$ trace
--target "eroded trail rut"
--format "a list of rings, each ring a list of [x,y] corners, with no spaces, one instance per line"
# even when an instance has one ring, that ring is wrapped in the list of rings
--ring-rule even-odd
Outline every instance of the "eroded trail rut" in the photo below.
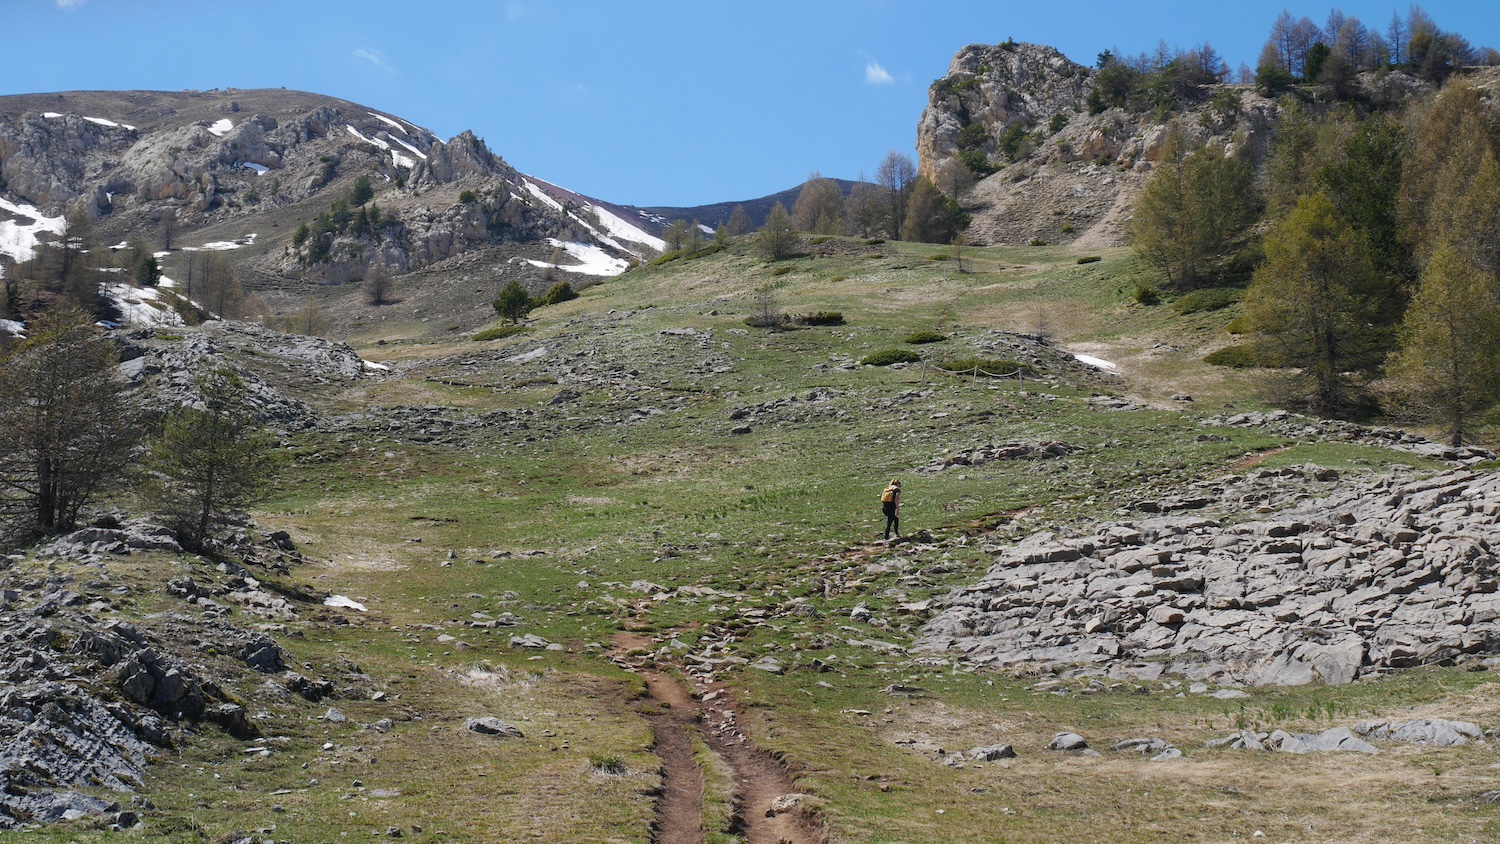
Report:
[[[705,775],[693,754],[693,735],[697,735],[733,772],[735,790],[736,830],[750,844],[820,844],[827,839],[820,827],[801,810],[791,774],[771,754],[755,746],[738,727],[738,712],[722,688],[706,703],[683,683],[648,658],[622,656],[633,649],[650,646],[649,640],[637,634],[625,633],[616,638],[617,661],[645,678],[653,713],[654,748],[663,765],[663,785],[653,829],[654,844],[702,844],[706,837],[703,822]]]

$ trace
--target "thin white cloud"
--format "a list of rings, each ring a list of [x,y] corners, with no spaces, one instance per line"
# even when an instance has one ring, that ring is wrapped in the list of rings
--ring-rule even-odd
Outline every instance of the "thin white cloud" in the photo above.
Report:
[[[388,72],[392,71],[383,54],[379,50],[360,48],[354,50],[351,55],[355,58],[367,61],[381,69]]]
[[[865,78],[867,83],[874,85],[886,85],[894,83],[894,79],[890,73],[877,62],[873,60],[869,60],[865,70]]]
[[[56,0],[57,7],[62,10],[70,10],[82,5],[87,0]]]
[[[513,21],[517,20],[526,15],[526,8],[519,3],[511,3],[507,5],[506,13],[508,20]]]

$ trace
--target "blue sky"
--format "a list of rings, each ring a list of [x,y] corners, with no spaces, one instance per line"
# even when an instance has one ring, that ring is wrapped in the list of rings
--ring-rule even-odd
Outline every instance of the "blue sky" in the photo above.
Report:
[[[674,0],[406,0],[269,0],[236,4],[217,0],[0,0],[0,94],[91,89],[183,89],[285,87],[341,97],[412,120],[446,139],[469,128],[521,171],[614,203],[682,206],[758,197],[799,184],[811,171],[842,178],[872,175],[888,149],[911,153],[928,85],[944,74],[951,56],[965,44],[1020,40],[1050,44],[1086,65],[1104,48],[1134,55],[1163,41],[1182,48],[1210,41],[1232,65],[1254,62],[1274,18],[1284,8],[1322,24],[1331,6],[1251,0],[1012,2],[1008,0],[678,2]],[[1500,19],[1489,0],[1422,3],[1438,25],[1481,45],[1500,47]],[[1393,12],[1407,13],[1407,2],[1344,2],[1342,10],[1383,31]]]

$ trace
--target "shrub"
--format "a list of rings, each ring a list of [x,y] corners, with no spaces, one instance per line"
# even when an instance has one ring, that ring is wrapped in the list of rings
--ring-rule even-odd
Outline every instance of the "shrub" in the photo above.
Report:
[[[1253,347],[1247,344],[1228,346],[1204,357],[1204,362],[1214,365],[1236,368],[1246,368],[1255,367],[1260,365]]]
[[[991,376],[1005,376],[1014,374],[1022,369],[1021,365],[1017,361],[1005,359],[962,358],[938,362],[936,367],[952,372],[972,372],[977,368],[982,375]]]
[[[1061,227],[1061,232],[1065,234],[1071,233],[1076,229],[1071,222],[1064,222]]]
[[[842,312],[834,311],[820,311],[796,317],[796,322],[803,325],[814,326],[824,326],[845,325],[845,320]]]
[[[880,245],[886,242],[884,238],[870,238],[863,241],[864,245],[871,246]]]
[[[1039,247],[1048,246],[1047,241],[1039,238],[1031,240],[1029,245],[1033,247]]]
[[[1180,315],[1218,310],[1229,306],[1239,301],[1242,295],[1241,291],[1231,288],[1209,288],[1191,292],[1180,297],[1172,305],[1172,309]]]
[[[831,236],[825,235],[821,235],[812,238],[809,242],[812,245],[821,245],[833,239]]]
[[[1080,265],[1098,262],[1102,260],[1100,256],[1082,256],[1077,259],[1076,264]]]
[[[842,281],[847,280],[848,276],[844,275],[834,275],[828,280],[832,283],[837,283]]]
[[[478,332],[473,336],[473,340],[480,341],[498,340],[527,333],[533,329],[529,326],[519,325],[508,325]]]
[[[542,299],[542,305],[552,305],[578,298],[579,294],[573,290],[569,282],[558,282],[550,287]]]
[[[938,332],[929,330],[920,330],[910,333],[905,339],[906,343],[915,345],[942,342],[948,339],[947,336]]]
[[[1240,316],[1232,320],[1226,328],[1227,332],[1234,335],[1247,334],[1253,332],[1253,327],[1248,317]]]
[[[1049,134],[1055,134],[1065,127],[1068,121],[1068,116],[1061,112],[1057,112],[1051,118],[1049,124]]]
[[[1133,294],[1135,301],[1139,304],[1146,306],[1153,306],[1160,303],[1160,293],[1154,288],[1143,285],[1137,285]]]
[[[781,266],[772,270],[771,275],[774,276],[780,276],[788,274],[793,270],[793,266]]]
[[[914,352],[904,349],[887,349],[870,354],[860,361],[862,365],[873,366],[888,366],[899,363],[911,363],[921,361],[921,356]]]
[[[477,201],[477,195],[474,190],[466,189],[459,194],[459,202],[462,204],[469,204]]]

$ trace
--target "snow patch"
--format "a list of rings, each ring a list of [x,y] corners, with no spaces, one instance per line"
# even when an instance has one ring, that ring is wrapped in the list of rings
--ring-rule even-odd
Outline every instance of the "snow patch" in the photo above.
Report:
[[[227,118],[223,118],[208,127],[208,131],[218,137],[223,137],[233,129],[234,125],[232,121]]]
[[[338,608],[347,608],[363,612],[367,611],[365,606],[343,595],[331,595],[323,601],[323,606]]]
[[[242,162],[239,166],[253,171],[258,175],[268,172],[270,168],[264,165],[251,162]]]
[[[179,326],[184,324],[182,317],[165,301],[159,290],[152,288],[138,288],[128,284],[111,282],[100,286],[101,293],[107,297],[122,315],[123,324],[136,327],[157,326]]]
[[[124,128],[133,132],[136,127],[128,124],[123,124],[102,118],[85,116],[83,119],[101,126],[112,128]],[[51,116],[56,113],[44,113],[44,117]]]
[[[1080,362],[1096,368],[1108,370],[1113,370],[1118,367],[1115,363],[1095,357],[1083,354],[1074,354],[1074,358]]]
[[[393,138],[396,142],[410,151],[416,156],[424,160],[427,160],[427,155],[411,144],[399,138]]]
[[[379,120],[393,127],[404,134],[408,134],[406,128],[398,121],[377,113],[369,112],[370,116],[374,117]]]
[[[378,147],[383,150],[389,150],[391,145],[380,139],[368,137],[364,135],[354,127],[346,124],[345,128],[351,134],[360,140]]]
[[[391,370],[389,366],[366,360],[362,360],[361,362],[365,371],[387,372]]]
[[[60,113],[54,112],[44,112],[43,117],[47,119],[59,119],[64,117],[64,115]]]
[[[403,167],[409,169],[413,169],[416,165],[415,160],[394,150],[390,150],[393,160],[393,164],[398,167]]]
[[[24,323],[17,321],[5,319],[0,319],[0,333],[4,333],[17,338],[21,338],[25,337],[25,327]]]
[[[182,247],[182,251],[226,251],[238,249],[247,246],[253,245],[259,233],[252,233],[231,241],[219,241],[206,243],[195,247]],[[159,257],[170,253],[155,253]]]
[[[16,216],[30,218],[32,222],[24,224],[15,220],[0,221],[0,253],[19,263],[31,260],[35,255],[39,233],[46,232],[61,236],[67,227],[63,217],[47,217],[30,205],[13,203],[0,198],[0,210]]]
[[[665,251],[665,241],[648,233],[642,229],[598,206],[590,206],[598,217],[601,224],[612,237],[647,246],[656,251]],[[625,250],[633,252],[637,250]]]
[[[563,206],[548,193],[530,181],[524,181],[524,185],[531,194],[556,211],[563,211]]]
[[[564,250],[568,255],[579,263],[566,265],[528,259],[528,263],[534,266],[544,268],[553,268],[585,275],[604,276],[617,276],[629,269],[629,262],[611,255],[599,246],[574,242],[564,242],[556,239],[548,238],[548,244]]]

